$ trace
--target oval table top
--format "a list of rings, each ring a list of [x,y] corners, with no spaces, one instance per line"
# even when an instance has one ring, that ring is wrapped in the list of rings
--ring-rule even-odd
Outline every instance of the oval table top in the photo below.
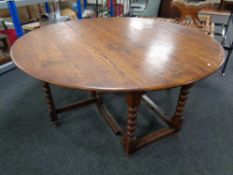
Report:
[[[165,89],[184,85],[195,82],[206,77],[216,71],[222,65],[224,58],[224,52],[221,46],[213,39],[198,31],[187,28],[182,25],[159,22],[153,19],[131,18],[111,18],[109,19],[93,19],[54,24],[29,33],[16,41],[11,50],[11,55],[13,60],[18,67],[28,74],[43,81],[64,87],[88,90],[107,91],[144,91]]]

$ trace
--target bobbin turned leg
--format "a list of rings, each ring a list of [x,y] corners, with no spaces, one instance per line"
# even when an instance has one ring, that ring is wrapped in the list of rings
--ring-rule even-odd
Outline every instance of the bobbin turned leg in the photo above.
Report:
[[[136,124],[137,114],[138,108],[140,104],[141,98],[142,93],[135,92],[133,93],[129,93],[127,96],[128,112],[127,129],[126,133],[124,137],[124,146],[126,153],[131,154],[135,152],[136,150],[137,143],[138,141],[136,137]]]
[[[189,85],[182,86],[181,88],[179,97],[176,109],[175,115],[172,117],[171,122],[172,127],[174,127],[177,133],[178,132],[182,129],[181,128],[183,120],[183,114],[186,102],[189,92],[190,88],[194,85],[193,84],[189,84]]]
[[[45,97],[47,102],[48,108],[50,114],[50,118],[53,125],[56,127],[60,124],[59,123],[56,110],[54,104],[50,88],[48,83],[44,82],[42,82],[43,88],[44,94],[45,92]]]

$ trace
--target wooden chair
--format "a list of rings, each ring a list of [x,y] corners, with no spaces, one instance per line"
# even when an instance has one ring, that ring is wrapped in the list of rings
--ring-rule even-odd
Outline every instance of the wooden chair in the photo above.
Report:
[[[212,1],[210,2],[209,0],[204,2],[198,3],[189,3],[184,0],[173,0],[171,4],[173,6],[174,6],[179,9],[181,15],[180,18],[176,19],[162,18],[156,18],[156,20],[172,23],[176,23],[179,24],[184,25],[187,27],[192,28],[192,29],[201,31],[206,34],[212,37],[214,37],[214,34],[215,26],[211,19],[210,15],[199,15],[199,11],[200,11],[203,9],[212,9],[213,7]]]
[[[203,24],[203,21],[205,24],[205,20],[203,17],[201,20],[198,14],[200,10],[205,9],[209,9],[213,8],[213,4],[209,1],[202,2],[198,3],[189,3],[183,0],[173,0],[172,2],[172,6],[174,6],[179,9],[181,16],[178,20],[180,22],[186,20],[188,16],[189,17],[191,18],[194,24],[195,25],[200,28],[202,28]]]
[[[229,5],[233,5],[233,0],[221,0],[220,4],[219,9],[224,9],[225,6]]]
[[[215,31],[214,25],[211,21],[211,19],[208,15],[206,18],[205,16],[205,23],[203,23],[201,27],[197,27],[193,22],[193,21],[188,19],[180,21],[176,19],[168,18],[155,18],[156,21],[161,21],[170,23],[174,23],[186,26],[186,27],[196,30],[198,30],[211,37],[214,38],[214,29]]]

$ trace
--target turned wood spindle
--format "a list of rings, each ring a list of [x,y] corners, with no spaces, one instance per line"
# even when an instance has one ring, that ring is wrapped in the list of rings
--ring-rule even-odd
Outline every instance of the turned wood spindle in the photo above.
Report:
[[[140,106],[141,97],[141,93],[132,93],[127,95],[128,112],[127,129],[126,134],[124,139],[124,143],[125,149],[128,154],[131,154],[135,152],[136,150],[137,141],[136,134],[137,115],[139,104]]]
[[[190,84],[192,85],[186,85],[181,87],[180,94],[179,96],[177,105],[175,115],[172,117],[171,122],[172,126],[176,129],[177,132],[179,132],[181,128],[183,120],[183,114],[185,106],[189,92],[190,88],[194,85]]]
[[[43,90],[45,94],[45,98],[48,106],[49,114],[50,112],[50,117],[51,121],[54,126],[58,126],[59,124],[57,115],[53,100],[51,92],[51,90],[48,83],[44,82],[42,82]]]

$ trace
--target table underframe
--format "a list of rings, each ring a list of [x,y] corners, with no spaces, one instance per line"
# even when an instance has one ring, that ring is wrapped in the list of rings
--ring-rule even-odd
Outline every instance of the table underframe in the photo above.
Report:
[[[127,92],[126,97],[128,108],[128,112],[127,125],[125,131],[120,127],[112,115],[106,107],[105,107],[102,99],[100,93],[96,92],[91,92],[92,97],[86,100],[71,104],[61,108],[57,108],[55,107],[49,83],[42,82],[43,88],[49,111],[52,124],[56,127],[59,126],[58,114],[72,110],[78,108],[91,104],[95,104],[102,115],[104,119],[111,128],[115,135],[120,136],[120,140],[124,147],[126,154],[133,154],[137,150],[142,147],[159,139],[170,135],[176,133],[178,133],[181,129],[183,118],[183,114],[189,91],[193,84],[189,84],[187,85],[181,86],[180,92],[176,108],[175,114],[169,119],[157,105],[146,95],[142,91],[134,92]],[[137,123],[137,114],[141,101],[145,103],[151,110],[158,114],[157,116],[165,123],[167,124],[167,126],[159,130],[153,132],[138,139],[136,135]]]

